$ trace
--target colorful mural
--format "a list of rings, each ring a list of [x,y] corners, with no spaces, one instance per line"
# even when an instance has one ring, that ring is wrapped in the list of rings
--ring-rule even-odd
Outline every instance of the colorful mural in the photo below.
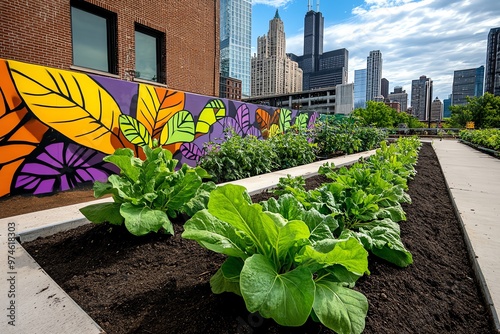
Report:
[[[180,164],[186,163],[194,167],[204,152],[204,143],[222,138],[224,129],[231,127],[241,136],[253,135],[263,139],[285,130],[294,124],[302,128],[309,127],[315,122],[316,114],[299,114],[293,110],[259,106],[230,100],[198,95],[140,83],[123,81],[106,77],[56,69],[25,63],[0,59],[0,197],[19,194],[46,194],[71,189],[96,180],[105,181],[110,174],[118,172],[115,166],[104,162],[102,158],[120,148],[127,147],[133,149],[137,156],[142,157],[141,145],[160,145],[171,151]]]

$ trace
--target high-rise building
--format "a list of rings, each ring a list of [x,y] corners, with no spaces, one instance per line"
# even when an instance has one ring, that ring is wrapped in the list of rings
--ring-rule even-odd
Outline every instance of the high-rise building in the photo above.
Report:
[[[252,7],[251,0],[220,0],[220,64],[221,76],[238,79],[242,81],[242,97],[250,96],[251,68],[251,19]]]
[[[496,96],[500,96],[500,27],[490,29],[488,36],[487,49],[486,65],[485,82],[485,91],[495,95]]]
[[[302,91],[302,70],[298,67],[298,63],[290,59],[286,54],[286,42],[283,22],[279,15],[277,9],[274,18],[270,20],[268,34],[258,37],[257,46],[258,44],[257,53],[251,60],[251,96],[259,96],[283,94]]]
[[[363,69],[359,70],[355,70],[354,73],[354,107],[355,109],[360,108],[366,108],[366,69]]]
[[[381,94],[384,98],[384,100],[386,100],[388,99],[389,91],[389,82],[386,78],[382,78],[381,81]]]
[[[347,83],[348,79],[348,51],[344,48],[323,53],[323,43],[324,19],[322,14],[319,10],[319,0],[316,5],[316,11],[312,10],[310,0],[304,22],[304,36],[303,55],[301,56],[290,54],[291,59],[298,62],[299,66],[303,71],[303,90],[309,90],[335,86],[341,84]]]
[[[452,105],[463,105],[467,103],[466,96],[473,97],[478,97],[483,95],[484,66],[479,66],[481,67],[476,68],[461,70],[454,71],[454,76],[452,90]]]
[[[387,99],[391,102],[398,102],[400,106],[400,111],[407,112],[408,95],[405,90],[403,90],[401,86],[396,86],[395,88],[394,86],[394,91],[389,94],[388,95]]]
[[[369,101],[376,100],[380,99],[381,93],[382,66],[382,55],[380,50],[369,51],[371,52],[367,58],[367,77],[366,100]]]
[[[433,121],[441,121],[443,117],[443,103],[439,99],[437,96],[432,103],[431,105],[431,109],[430,120]]]
[[[351,114],[354,108],[354,85],[351,83],[348,84],[336,85],[335,114],[347,115]]]
[[[444,99],[443,102],[443,118],[447,118],[451,117],[451,112],[450,108],[452,99],[452,95],[450,94],[447,99]]]
[[[421,121],[425,121],[429,119],[431,107],[432,99],[433,81],[429,78],[424,75],[417,80],[412,80],[412,88],[411,99],[412,113],[415,117]]]

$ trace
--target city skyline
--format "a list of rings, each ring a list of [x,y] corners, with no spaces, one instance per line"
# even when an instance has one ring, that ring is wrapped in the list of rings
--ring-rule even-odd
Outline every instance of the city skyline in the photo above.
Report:
[[[324,15],[324,52],[345,48],[349,51],[349,69],[348,82],[354,82],[354,70],[366,68],[366,58],[371,50],[380,49],[384,57],[384,67],[382,75],[390,81],[390,92],[398,85],[408,92],[411,92],[411,82],[423,75],[432,78],[434,84],[433,99],[437,96],[442,100],[451,94],[454,71],[485,65],[488,34],[491,28],[500,27],[500,2],[486,0],[466,1],[432,0],[378,0],[339,2],[341,1],[320,1],[319,11]],[[268,26],[267,21],[277,7],[284,22],[288,53],[302,54],[304,34],[304,18],[308,8],[308,0],[252,0],[252,54],[256,52],[254,48],[258,36],[264,34]],[[317,10],[316,0],[311,0],[311,10]]]

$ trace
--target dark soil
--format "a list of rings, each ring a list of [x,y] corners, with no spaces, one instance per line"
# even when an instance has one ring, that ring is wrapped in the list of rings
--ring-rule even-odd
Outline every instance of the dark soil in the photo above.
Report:
[[[205,250],[195,242],[181,238],[182,224],[176,224],[176,236],[156,235],[135,238],[122,228],[90,225],[24,244],[25,248],[49,274],[107,333],[333,333],[320,324],[309,322],[298,328],[281,327],[270,320],[248,312],[241,297],[228,293],[215,295],[210,292],[209,280],[224,260],[224,256]],[[364,333],[496,333],[472,270],[459,224],[454,212],[435,153],[429,145],[424,145],[420,151],[416,178],[410,182],[409,193],[414,203],[404,206],[408,221],[401,223],[402,241],[413,254],[414,264],[406,268],[399,268],[375,257],[369,258],[371,275],[360,279],[356,288],[367,296],[370,305]],[[23,213],[15,206],[28,203],[30,209],[38,210],[30,198],[11,198],[0,202],[3,216],[7,212]],[[58,205],[70,204],[68,198],[79,193],[74,191],[36,199],[36,204],[55,199]],[[88,189],[85,196],[79,194],[76,202],[94,198]],[[321,178],[312,178],[308,182],[322,182]],[[47,209],[50,204],[44,203],[42,207]],[[254,201],[260,200],[257,196],[253,196]]]

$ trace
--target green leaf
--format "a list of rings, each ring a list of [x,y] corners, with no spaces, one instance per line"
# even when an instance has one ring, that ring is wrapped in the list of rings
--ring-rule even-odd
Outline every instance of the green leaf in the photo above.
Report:
[[[365,320],[368,309],[368,302],[365,296],[358,292],[327,280],[318,280],[316,284],[314,303],[313,307],[314,313],[325,326],[341,334],[349,334],[362,333],[365,326]]]
[[[245,301],[247,309],[251,312],[258,312],[265,318],[272,318],[279,324],[285,326],[300,326],[305,323],[311,312],[314,300],[315,286],[311,272],[304,267],[300,267],[282,274],[280,274],[276,271],[272,262],[263,255],[259,254],[255,254],[246,260],[240,275],[240,285],[241,293]]]
[[[128,140],[133,144],[140,146],[152,146],[152,140],[151,135],[143,124],[136,119],[130,116],[126,115],[120,115],[119,120],[119,125],[121,131]]]
[[[125,176],[133,182],[137,181],[139,176],[142,163],[140,159],[134,157],[132,149],[126,148],[119,148],[111,155],[107,156],[103,158],[104,161],[112,163],[121,169],[121,173],[120,174]]]
[[[293,196],[289,194],[281,195],[278,199],[271,198],[266,201],[260,203],[262,206],[264,211],[269,211],[274,213],[278,213],[288,220],[292,220],[301,219],[304,212],[306,212],[301,203]]]
[[[174,210],[180,210],[182,206],[195,196],[198,189],[202,184],[202,180],[194,170],[195,169],[191,169],[182,177],[181,177],[179,181],[175,183],[175,185],[169,189],[169,195],[167,201],[163,204],[168,208]]]
[[[243,259],[247,258],[246,249],[247,245],[247,241],[244,236],[239,233],[234,227],[227,223],[218,219],[209,213],[208,210],[203,210],[198,212],[184,224],[184,232],[182,233],[182,237],[188,239],[197,241],[201,245],[206,248],[213,251],[235,257],[239,257]]]
[[[160,143],[163,145],[167,145],[180,142],[191,142],[194,140],[195,132],[195,127],[193,117],[189,111],[183,110],[176,113],[168,120],[163,129],[160,136]]]
[[[121,204],[112,202],[113,203],[104,203],[92,204],[87,206],[80,209],[80,212],[90,221],[97,224],[107,222],[111,224],[118,225],[123,225],[124,218],[120,214],[120,208]]]
[[[288,253],[289,249],[297,243],[304,240],[308,239],[310,235],[309,229],[306,224],[302,221],[298,220],[289,221],[284,227],[278,229],[278,236],[277,241],[274,247],[280,261],[284,261]]]
[[[244,264],[243,260],[233,257],[228,257],[210,281],[211,288],[213,293],[218,294],[225,292],[232,292],[236,294],[241,296],[240,285],[239,286],[240,274]]]
[[[278,228],[272,218],[262,212],[262,207],[257,204],[250,205],[248,195],[245,187],[231,184],[227,184],[212,191],[208,205],[208,209],[210,213],[219,219],[231,225],[238,230],[242,231],[245,235],[249,237],[259,250],[260,254],[270,255],[272,252],[271,245],[275,245],[277,240]]]
[[[305,212],[302,218],[309,228],[310,232],[310,240],[313,242],[326,239],[330,239],[334,237],[333,232],[340,226],[333,216],[329,215],[325,215],[320,213],[314,209]]]
[[[318,243],[313,246],[305,246],[303,253],[301,256],[302,262],[308,258],[315,260],[319,264],[325,267],[337,264],[344,266],[348,270],[360,276],[367,272],[368,272],[368,253],[356,238],[350,238],[346,240],[339,240],[327,239],[322,243]]]
[[[108,182],[105,182],[95,181],[93,185],[94,195],[94,197],[99,198],[107,194],[111,194],[116,195],[117,191],[113,188],[112,184]]]
[[[152,231],[157,232],[163,227],[169,234],[174,234],[173,228],[169,219],[166,213],[159,210],[155,210],[142,206],[137,206],[130,203],[122,203],[120,209],[120,214],[125,218],[125,225],[129,232],[137,236],[144,235]]]
[[[210,194],[216,187],[215,182],[205,182],[200,185],[197,191],[194,197],[193,197],[183,205],[180,209],[180,211],[191,217],[197,212],[207,208]]]

